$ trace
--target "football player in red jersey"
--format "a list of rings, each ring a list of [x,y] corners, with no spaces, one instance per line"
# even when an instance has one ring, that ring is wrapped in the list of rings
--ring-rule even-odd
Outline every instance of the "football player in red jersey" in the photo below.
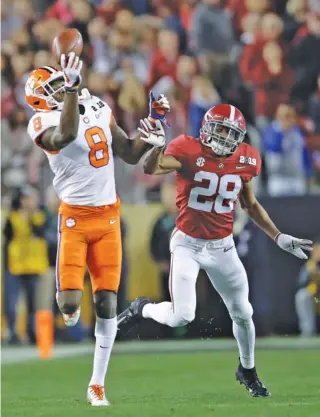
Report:
[[[248,298],[248,284],[246,272],[235,249],[232,233],[235,202],[239,199],[241,206],[257,225],[282,249],[302,259],[308,258],[302,250],[312,250],[312,241],[299,239],[280,232],[256,198],[251,185],[252,178],[260,174],[261,166],[261,159],[257,150],[248,144],[242,143],[246,133],[246,122],[241,112],[232,105],[223,104],[212,107],[204,116],[199,139],[185,135],[178,136],[165,148],[164,132],[159,122],[153,127],[148,120],[142,121],[140,132],[148,139],[157,144],[146,158],[144,168],[146,173],[155,175],[176,172],[177,202],[179,213],[170,243],[171,259],[170,289],[172,301],[154,304],[145,298],[138,298],[118,318],[118,323],[124,321],[128,322],[134,318],[149,318],[172,327],[185,325],[194,320],[196,307],[196,281],[200,268],[205,270],[212,284],[224,301],[233,322],[233,333],[239,348],[240,363],[236,372],[236,379],[247,388],[251,395],[257,397],[271,395],[257,376],[254,359],[255,329],[252,318],[253,310]]]

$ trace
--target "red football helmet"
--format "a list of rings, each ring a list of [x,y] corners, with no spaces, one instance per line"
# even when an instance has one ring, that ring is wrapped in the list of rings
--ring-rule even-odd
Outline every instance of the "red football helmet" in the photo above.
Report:
[[[202,122],[202,127],[200,130],[200,139],[203,145],[207,146],[212,148],[213,152],[220,156],[224,156],[232,154],[244,139],[246,132],[246,122],[244,117],[240,110],[233,106],[228,104],[221,104],[213,107],[208,110],[205,115]]]

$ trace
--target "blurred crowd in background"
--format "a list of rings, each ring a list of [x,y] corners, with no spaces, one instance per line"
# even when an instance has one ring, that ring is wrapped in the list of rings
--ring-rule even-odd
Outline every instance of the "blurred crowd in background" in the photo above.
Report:
[[[35,342],[34,317],[37,303],[35,285],[41,286],[43,281],[52,283],[52,301],[54,305],[54,272],[56,244],[57,200],[50,186],[52,177],[44,153],[32,143],[27,134],[27,125],[32,112],[24,100],[24,86],[30,70],[45,65],[58,66],[51,54],[51,42],[64,27],[76,27],[83,35],[83,86],[108,103],[118,122],[129,135],[134,135],[140,119],[148,114],[148,90],[167,95],[172,109],[168,117],[171,127],[167,129],[168,141],[184,132],[197,137],[203,117],[209,107],[225,101],[240,108],[247,120],[248,132],[246,140],[261,152],[264,167],[261,177],[255,184],[257,193],[275,196],[303,195],[320,191],[320,2],[316,0],[3,0],[1,10],[2,42],[1,61],[2,207],[7,213],[4,223],[5,311],[11,343],[19,343],[16,331],[16,309],[20,288],[25,290],[29,315],[27,330],[29,342]],[[144,175],[141,166],[129,166],[116,159],[116,178],[118,190],[123,203],[145,203],[162,200],[163,212],[156,222],[150,237],[150,253],[159,268],[164,300],[169,298],[167,287],[169,264],[168,242],[177,212],[174,203],[173,177],[166,176],[155,177]],[[302,335],[315,334],[313,297],[320,292],[320,241],[312,259],[301,271],[297,291],[297,311]],[[245,260],[250,233],[242,226],[237,245],[240,255]],[[128,271],[125,257],[120,302],[122,310],[126,302],[125,288]],[[123,236],[127,230],[123,222]]]
[[[24,101],[24,84],[31,69],[45,65],[58,66],[51,54],[51,43],[55,35],[66,26],[77,28],[82,34],[85,44],[82,58],[84,58],[83,85],[110,105],[118,122],[129,135],[134,134],[140,118],[147,114],[148,91],[152,89],[169,97],[172,110],[169,118],[172,126],[167,132],[168,140],[184,132],[197,137],[205,111],[214,104],[228,102],[240,108],[249,123],[247,140],[257,147],[263,156],[265,168],[257,191],[274,195],[293,195],[319,191],[320,163],[320,62],[320,8],[318,0],[62,0],[3,0],[1,14],[2,36],[1,70],[2,134],[2,182],[4,193],[12,187],[26,182],[46,188],[52,178],[42,172],[48,170],[44,154],[35,147],[27,136],[26,127],[32,112]],[[145,202],[159,199],[159,185],[165,178],[145,176],[140,167],[129,167],[118,161],[116,168],[119,194],[124,202]]]

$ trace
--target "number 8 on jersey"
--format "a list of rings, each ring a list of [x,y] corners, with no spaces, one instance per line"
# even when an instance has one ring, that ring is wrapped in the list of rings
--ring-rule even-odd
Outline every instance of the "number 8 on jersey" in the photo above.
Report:
[[[85,134],[85,138],[88,144],[90,149],[89,156],[89,160],[91,165],[96,168],[99,168],[108,164],[109,160],[109,156],[108,149],[107,139],[103,130],[99,127],[93,127],[86,130]]]

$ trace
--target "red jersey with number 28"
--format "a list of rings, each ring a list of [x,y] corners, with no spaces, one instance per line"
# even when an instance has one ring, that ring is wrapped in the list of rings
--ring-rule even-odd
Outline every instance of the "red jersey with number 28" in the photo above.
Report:
[[[171,155],[181,162],[182,168],[176,175],[176,182],[177,192],[176,203],[179,210],[179,214],[176,223],[177,228],[192,237],[204,239],[221,239],[231,234],[233,230],[234,214],[235,205],[242,190],[243,183],[249,181],[254,177],[260,174],[261,166],[261,159],[257,150],[248,144],[242,143],[232,155],[226,158],[217,157],[210,148],[202,145],[200,140],[186,135],[181,135],[170,142],[165,151],[165,155]]]

